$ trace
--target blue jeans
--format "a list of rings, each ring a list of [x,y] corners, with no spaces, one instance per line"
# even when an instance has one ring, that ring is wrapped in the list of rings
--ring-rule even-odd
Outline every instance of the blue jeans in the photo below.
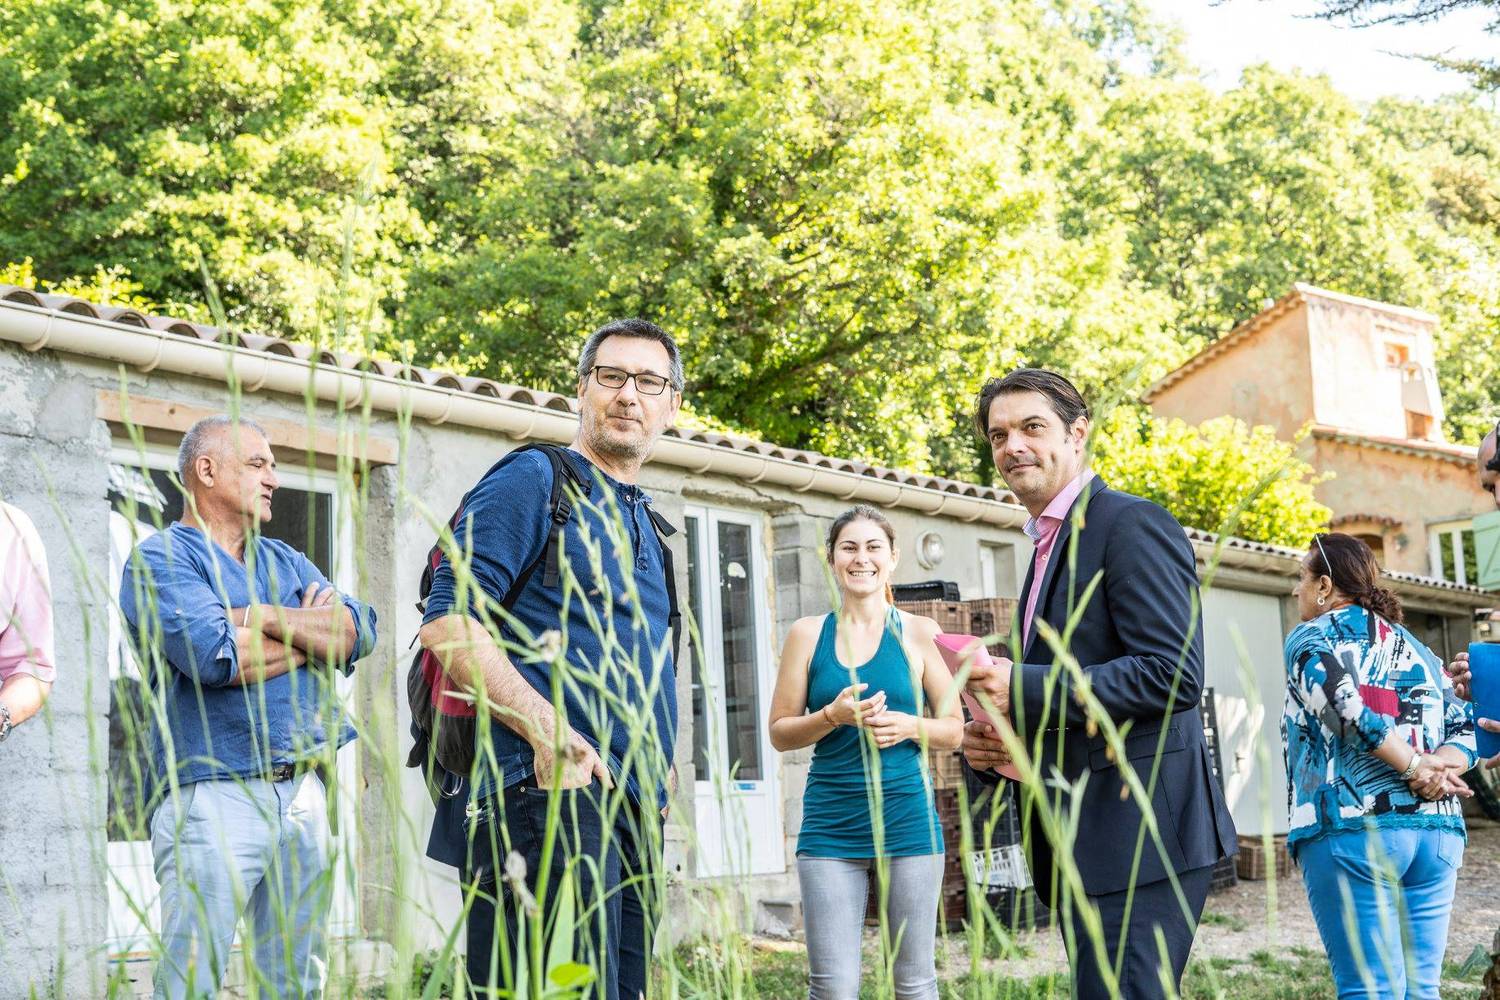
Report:
[[[1465,839],[1457,832],[1398,828],[1336,834],[1301,844],[1297,854],[1311,908],[1330,960],[1339,1000],[1437,1000],[1457,872],[1462,863]]]
[[[332,896],[326,792],[320,779],[312,772],[284,782],[208,780],[182,786],[178,796],[165,798],[151,819],[151,840],[156,874],[161,890],[162,954],[155,971],[155,1000],[215,997],[241,917],[247,918],[246,949],[252,949],[262,996],[277,998],[316,998],[322,995],[326,973],[326,922]]]
[[[555,889],[566,876],[571,879],[575,906],[573,959],[591,966],[599,976],[585,994],[591,1000],[638,1000],[645,992],[656,923],[661,844],[659,830],[642,828],[642,814],[634,802],[618,800],[623,791],[604,792],[596,782],[585,788],[559,791],[542,790],[529,778],[484,801],[479,811],[460,888],[466,900],[474,892],[465,926],[467,971],[475,996],[507,995],[515,985],[516,954],[523,926],[531,948],[533,935],[542,933],[541,956],[547,956],[559,897]],[[546,840],[549,805],[557,801],[557,825],[554,840]],[[529,916],[528,897],[538,897],[543,926]],[[545,894],[541,888],[543,853],[550,844]]]

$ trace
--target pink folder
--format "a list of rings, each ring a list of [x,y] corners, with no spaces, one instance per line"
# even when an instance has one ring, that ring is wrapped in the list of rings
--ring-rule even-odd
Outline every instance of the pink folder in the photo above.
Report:
[[[956,675],[965,664],[971,662],[975,666],[989,666],[994,662],[979,637],[961,634],[937,634],[934,639],[939,651],[950,671]],[[960,693],[972,719],[990,724],[999,730],[1002,725],[997,725],[974,696],[966,688]],[[1020,772],[1012,764],[1006,764],[996,769],[998,773],[1013,780],[1021,780]]]

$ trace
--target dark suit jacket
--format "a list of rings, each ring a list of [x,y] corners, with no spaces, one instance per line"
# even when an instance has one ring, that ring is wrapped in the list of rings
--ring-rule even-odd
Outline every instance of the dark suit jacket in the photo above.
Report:
[[[1194,554],[1182,528],[1166,510],[1144,499],[1110,489],[1095,476],[1074,506],[1085,505],[1082,527],[1075,535],[1072,514],[1063,524],[1040,582],[1029,571],[1011,633],[1017,635],[1031,589],[1040,586],[1034,619],[1048,622],[1061,636],[1071,615],[1081,604],[1083,612],[1067,646],[1089,680],[1090,690],[1116,725],[1130,724],[1123,748],[1142,785],[1148,787],[1167,859],[1147,832],[1133,881],[1139,886],[1167,878],[1167,868],[1182,872],[1211,865],[1236,851],[1236,833],[1214,774],[1198,710],[1204,678],[1202,626]],[[1074,696],[1069,676],[1053,665],[1053,653],[1034,625],[1012,674],[1012,715],[1017,732],[1041,767],[1042,774],[1058,773],[1070,785],[1086,774],[1072,854],[1087,895],[1121,892],[1130,885],[1143,819],[1138,801],[1127,787],[1101,733],[1089,735],[1084,709]],[[1039,894],[1052,905],[1054,850],[1038,818],[1036,795],[1044,794],[1068,816],[1070,793],[1027,787],[1021,797],[1028,858]],[[1154,786],[1150,775],[1163,729],[1167,729]],[[1081,598],[1097,574],[1100,580],[1085,606]],[[992,771],[982,780],[999,781]]]

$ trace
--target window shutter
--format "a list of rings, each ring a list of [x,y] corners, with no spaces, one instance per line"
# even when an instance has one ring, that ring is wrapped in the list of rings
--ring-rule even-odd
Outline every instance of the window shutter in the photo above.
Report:
[[[1473,535],[1478,567],[1478,578],[1475,582],[1480,588],[1493,590],[1500,589],[1500,510],[1475,517],[1473,523]]]

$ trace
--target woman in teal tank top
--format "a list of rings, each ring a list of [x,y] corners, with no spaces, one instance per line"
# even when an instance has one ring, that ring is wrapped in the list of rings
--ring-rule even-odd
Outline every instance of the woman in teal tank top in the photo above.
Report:
[[[957,690],[932,638],[940,631],[933,620],[911,615],[890,606],[889,579],[898,559],[893,528],[879,510],[859,505],[837,519],[829,533],[827,555],[841,599],[835,614],[803,618],[793,625],[783,650],[770,718],[771,742],[781,752],[814,746],[804,798],[797,854],[810,966],[811,1000],[855,1000],[859,991],[861,938],[868,894],[886,877],[885,942],[896,945],[892,987],[898,1000],[931,1000],[938,996],[934,956],[934,941],[943,867],[944,843],[926,764],[925,748],[957,749],[963,734]]]

